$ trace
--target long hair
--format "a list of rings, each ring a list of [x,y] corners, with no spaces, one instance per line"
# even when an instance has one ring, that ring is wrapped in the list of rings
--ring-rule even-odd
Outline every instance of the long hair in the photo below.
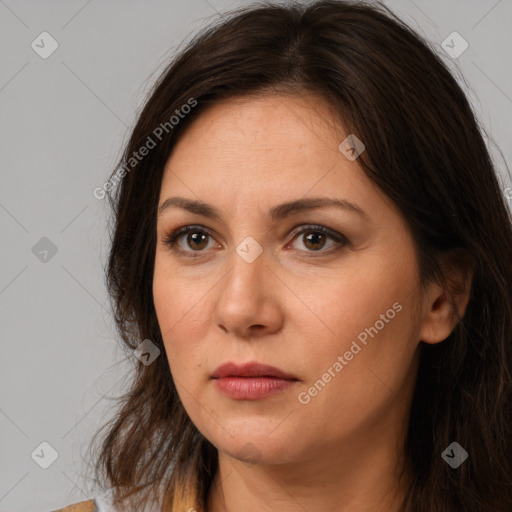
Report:
[[[261,3],[236,10],[199,32],[163,71],[150,92],[116,168],[98,196],[106,195],[112,209],[111,242],[106,278],[117,328],[124,347],[131,351],[148,338],[162,353],[152,364],[135,361],[130,390],[119,399],[119,409],[106,425],[95,467],[97,480],[103,488],[112,490],[116,505],[132,500],[137,511],[152,498],[169,511],[205,510],[206,497],[217,467],[217,451],[194,426],[181,403],[173,383],[153,303],[152,288],[156,241],[156,215],[164,167],[181,133],[207,106],[239,96],[313,93],[328,101],[348,132],[355,134],[367,147],[357,160],[367,176],[396,204],[409,225],[417,252],[421,283],[439,282],[450,292],[450,266],[472,262],[474,272],[467,310],[449,337],[441,343],[423,345],[407,435],[402,446],[412,478],[401,512],[512,511],[512,222],[498,174],[482,136],[483,130],[465,95],[441,57],[423,39],[382,4],[323,0],[302,5]],[[470,454],[467,460],[455,470],[444,461],[441,453],[455,440]]]

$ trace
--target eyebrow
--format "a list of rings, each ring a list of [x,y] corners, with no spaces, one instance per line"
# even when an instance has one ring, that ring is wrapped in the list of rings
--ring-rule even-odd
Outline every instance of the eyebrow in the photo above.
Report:
[[[367,214],[359,207],[350,201],[342,199],[323,197],[314,197],[312,198],[305,198],[283,203],[275,206],[270,209],[268,213],[269,218],[273,221],[281,220],[291,215],[298,213],[315,209],[328,208],[333,208],[333,207],[358,214],[366,220],[369,220]],[[158,207],[158,217],[165,211],[172,207],[179,207],[192,213],[222,221],[222,214],[217,208],[201,201],[180,197],[169,197]]]

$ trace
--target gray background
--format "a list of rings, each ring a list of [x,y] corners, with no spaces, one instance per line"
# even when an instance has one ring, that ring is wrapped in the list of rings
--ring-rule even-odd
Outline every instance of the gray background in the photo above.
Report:
[[[108,417],[111,405],[106,396],[117,397],[127,384],[123,374],[136,360],[117,346],[102,274],[108,247],[106,234],[107,202],[93,198],[93,190],[107,180],[147,90],[180,43],[227,9],[250,2],[213,0],[162,1],[120,0],[0,1],[1,38],[0,97],[1,114],[0,159],[1,164],[0,221],[2,236],[0,291],[2,355],[0,359],[0,512],[47,511],[93,497],[83,476],[83,456],[93,433]],[[504,154],[491,150],[501,174],[505,177],[503,160],[511,162],[512,75],[511,48],[512,0],[432,1],[389,0],[385,3],[438,48],[466,91],[481,122]],[[445,54],[440,43],[455,30],[469,42],[469,48],[455,60]],[[60,46],[51,56],[44,60],[30,46],[43,31],[48,31]],[[39,446],[44,440],[58,452],[58,458],[45,470],[31,456],[35,449],[41,460],[50,452]],[[38,254],[34,247],[45,236],[57,247],[57,253]],[[511,184],[504,178],[503,191]]]

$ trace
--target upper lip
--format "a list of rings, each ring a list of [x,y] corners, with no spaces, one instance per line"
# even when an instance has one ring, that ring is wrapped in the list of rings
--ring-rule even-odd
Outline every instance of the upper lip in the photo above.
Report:
[[[292,380],[298,380],[296,377],[283,371],[278,368],[268,365],[255,362],[251,362],[240,364],[229,362],[219,366],[212,374],[212,378],[237,377],[271,377]]]

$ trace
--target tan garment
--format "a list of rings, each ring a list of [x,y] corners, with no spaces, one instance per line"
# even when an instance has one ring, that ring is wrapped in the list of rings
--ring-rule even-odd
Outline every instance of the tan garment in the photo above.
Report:
[[[93,499],[90,500],[84,501],[78,503],[72,504],[61,509],[53,511],[51,512],[97,512],[97,508]]]

